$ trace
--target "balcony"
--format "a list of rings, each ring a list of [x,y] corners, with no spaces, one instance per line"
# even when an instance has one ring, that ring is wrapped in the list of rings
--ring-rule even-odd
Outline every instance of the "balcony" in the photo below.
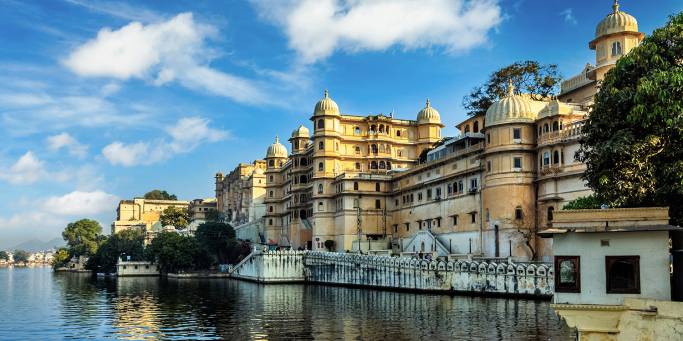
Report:
[[[538,139],[537,143],[539,147],[547,145],[555,144],[560,143],[565,143],[571,141],[576,140],[581,137],[582,133],[582,128],[585,123],[585,119],[580,121],[573,122],[565,125],[562,130],[549,132],[544,132]]]

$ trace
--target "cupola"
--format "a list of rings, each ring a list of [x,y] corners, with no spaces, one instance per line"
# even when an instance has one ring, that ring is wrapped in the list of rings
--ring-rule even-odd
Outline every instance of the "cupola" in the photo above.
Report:
[[[597,25],[595,33],[595,39],[597,39],[610,34],[625,32],[638,32],[638,24],[635,18],[627,13],[620,10],[618,0],[615,0],[613,6],[613,11],[608,15]]]
[[[291,133],[291,138],[306,138],[310,137],[309,130],[304,125],[301,125]]]
[[[417,118],[418,124],[441,124],[440,116],[439,112],[435,108],[431,107],[429,98],[428,100],[427,98],[425,107],[419,112]]]
[[[268,147],[267,151],[266,158],[287,158],[288,154],[287,150],[285,146],[279,142],[279,139],[276,135],[275,142]]]
[[[327,90],[324,91],[324,96],[321,100],[316,103],[313,115],[315,116],[322,115],[340,115],[339,107],[335,101],[330,98]]]
[[[491,105],[486,112],[485,123],[486,127],[503,124],[512,123],[533,123],[536,117],[536,114],[532,108],[531,100],[524,96],[515,94],[514,87],[510,81],[508,85],[508,92],[507,96]]]

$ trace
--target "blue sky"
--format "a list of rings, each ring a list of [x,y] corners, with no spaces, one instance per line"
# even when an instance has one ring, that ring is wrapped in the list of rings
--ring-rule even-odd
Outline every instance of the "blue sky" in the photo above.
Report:
[[[612,1],[512,0],[508,1],[422,0],[381,1],[343,0],[186,1],[116,2],[73,0],[35,1],[0,0],[0,201],[0,248],[10,247],[30,238],[46,240],[58,236],[66,223],[85,216],[99,220],[108,233],[118,199],[135,197],[157,187],[187,199],[213,196],[213,174],[230,170],[238,163],[261,158],[277,133],[285,139],[298,124],[309,124],[308,119],[315,103],[327,88],[344,113],[365,114],[394,111],[399,118],[414,118],[428,97],[441,114],[446,136],[455,134],[454,125],[465,117],[460,102],[468,90],[484,81],[491,71],[515,61],[529,59],[558,64],[563,76],[571,76],[594,58],[587,46],[597,23],[611,11]],[[647,1],[621,0],[621,9],[637,17],[642,32],[648,33],[665,23],[668,16],[683,10],[680,0],[658,0],[656,7]]]

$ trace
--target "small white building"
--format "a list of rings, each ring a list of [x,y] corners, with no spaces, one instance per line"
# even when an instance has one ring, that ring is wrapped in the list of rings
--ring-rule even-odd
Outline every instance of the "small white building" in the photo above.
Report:
[[[158,265],[147,261],[124,261],[119,258],[117,265],[117,276],[121,277],[130,276],[160,276],[160,271]]]
[[[634,335],[651,335],[653,340],[663,337],[677,339],[683,332],[666,328],[668,321],[683,318],[683,303],[671,302],[672,294],[672,284],[673,269],[671,251],[673,237],[678,239],[683,228],[669,225],[668,208],[629,208],[586,210],[565,210],[556,212],[551,228],[538,233],[544,237],[553,237],[552,246],[554,254],[554,284],[553,309],[566,320],[569,325],[578,329],[581,339],[602,339],[606,340],[629,339]]]

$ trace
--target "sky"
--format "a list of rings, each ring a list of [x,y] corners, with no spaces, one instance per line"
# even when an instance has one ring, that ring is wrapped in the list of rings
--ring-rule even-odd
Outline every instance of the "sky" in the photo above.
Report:
[[[213,197],[213,174],[262,157],[277,134],[285,141],[299,124],[310,126],[309,116],[326,88],[343,113],[362,115],[394,112],[394,116],[413,120],[428,98],[441,115],[445,136],[457,134],[454,125],[465,118],[461,100],[469,90],[485,81],[490,72],[516,61],[529,60],[557,64],[563,76],[570,78],[595,58],[588,46],[598,22],[611,11],[612,0],[359,0],[147,1],[116,2],[76,0],[32,1],[0,0],[0,227],[0,249],[9,248],[29,239],[49,240],[60,235],[66,223],[87,217],[99,221],[108,234],[118,200],[140,196],[152,189],[166,190],[184,200]],[[621,0],[621,9],[638,18],[640,31],[647,34],[666,23],[668,16],[683,11],[681,0],[656,0],[656,7],[649,1]]]

